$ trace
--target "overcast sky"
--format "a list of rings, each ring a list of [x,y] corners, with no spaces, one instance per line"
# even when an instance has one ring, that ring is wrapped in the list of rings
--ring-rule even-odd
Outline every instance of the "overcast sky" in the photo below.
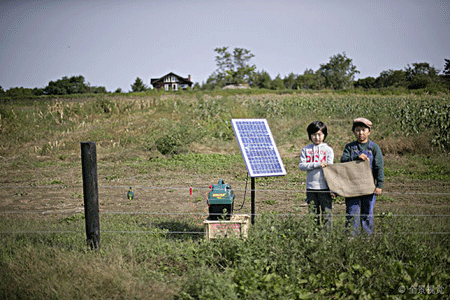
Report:
[[[279,74],[282,78],[290,73],[301,74],[307,69],[316,70],[334,55],[345,52],[360,72],[357,78],[378,77],[381,71],[392,69],[404,69],[409,63],[426,62],[442,71],[446,59],[450,59],[450,0],[343,0],[339,1],[323,0],[160,0],[64,0],[6,1],[0,0],[0,85],[6,90],[12,87],[42,88],[59,78],[82,75],[92,86],[105,86],[108,91],[115,91],[118,87],[127,92],[138,76],[149,86],[151,78],[159,78],[171,71],[185,78],[190,74],[192,81],[202,83],[216,70],[214,48],[229,46],[231,51],[236,47],[248,49],[255,55],[251,61],[259,71],[264,70],[273,78]]]

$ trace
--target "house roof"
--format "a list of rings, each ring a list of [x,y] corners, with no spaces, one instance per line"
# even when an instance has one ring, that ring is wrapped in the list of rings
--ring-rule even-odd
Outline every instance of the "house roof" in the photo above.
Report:
[[[160,78],[152,78],[151,80],[151,84],[153,85],[160,82],[164,82],[164,79],[169,76],[175,76],[180,84],[188,84],[192,85],[193,82],[189,80],[189,76],[188,78],[184,78],[172,72],[169,73],[165,75]]]

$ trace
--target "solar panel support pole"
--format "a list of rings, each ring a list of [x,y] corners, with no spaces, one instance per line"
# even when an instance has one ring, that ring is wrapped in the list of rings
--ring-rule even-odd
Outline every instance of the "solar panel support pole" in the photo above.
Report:
[[[253,225],[255,222],[256,207],[255,204],[255,177],[251,177],[251,224]]]
[[[83,181],[83,190],[84,200],[85,218],[87,241],[87,246],[95,250],[99,249],[100,245],[99,213],[98,196],[97,162],[96,157],[96,146],[95,142],[81,142],[82,173]]]
[[[251,223],[254,224],[256,215],[255,208],[255,177],[280,176],[286,175],[286,171],[283,164],[282,160],[277,148],[272,134],[270,128],[266,119],[231,119],[232,126],[244,160],[248,173],[251,178]]]

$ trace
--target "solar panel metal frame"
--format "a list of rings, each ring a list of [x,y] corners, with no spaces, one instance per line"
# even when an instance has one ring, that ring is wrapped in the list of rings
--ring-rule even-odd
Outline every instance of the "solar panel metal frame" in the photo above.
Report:
[[[232,119],[231,122],[237,140],[250,177],[258,177],[281,176],[286,175],[286,171],[279,153],[268,123],[266,119]]]

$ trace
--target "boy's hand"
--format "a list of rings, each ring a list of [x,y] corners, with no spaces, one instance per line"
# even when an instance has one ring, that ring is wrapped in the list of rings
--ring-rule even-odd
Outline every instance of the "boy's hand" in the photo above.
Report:
[[[369,160],[368,156],[365,154],[363,153],[359,155],[359,158],[364,161]]]
[[[321,162],[321,168],[325,168],[327,165],[327,163],[325,162]]]
[[[376,187],[374,193],[377,197],[378,196],[382,194],[382,189],[377,187],[377,189]]]

